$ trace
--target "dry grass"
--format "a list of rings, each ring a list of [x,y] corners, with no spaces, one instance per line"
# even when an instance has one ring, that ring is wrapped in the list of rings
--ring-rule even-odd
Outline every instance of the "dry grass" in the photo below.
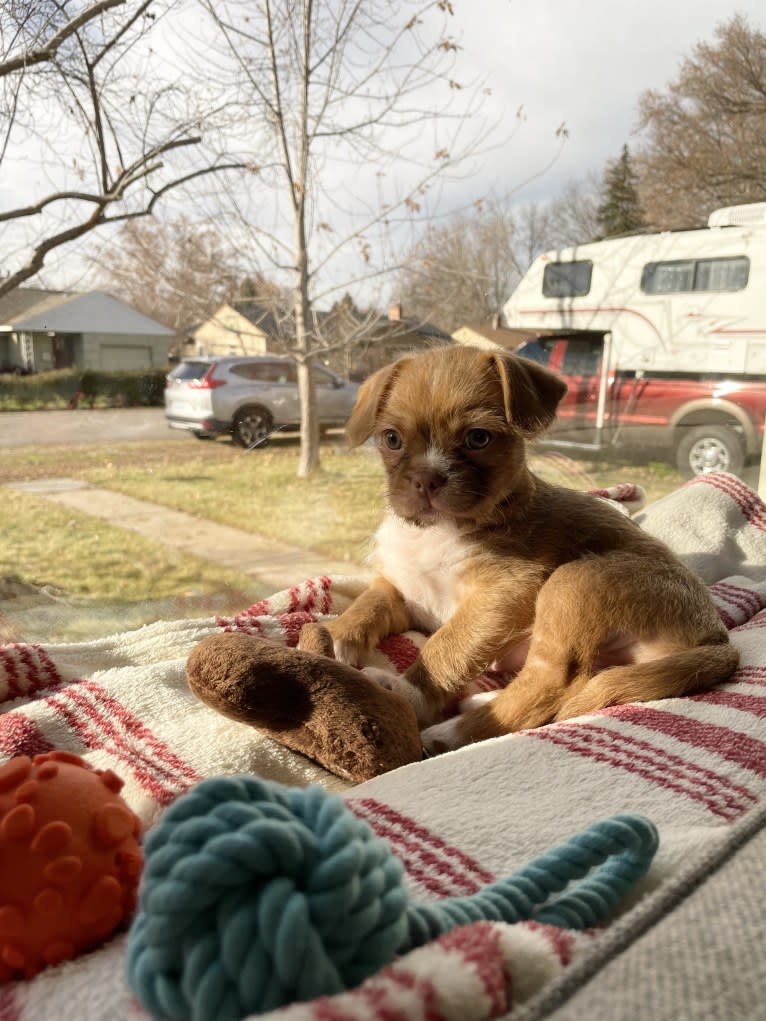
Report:
[[[143,624],[162,617],[205,616],[215,613],[237,612],[267,593],[248,576],[171,549],[81,513],[55,505],[41,497],[6,489],[0,502],[0,642],[19,639],[44,641],[79,640]]]
[[[297,479],[298,447],[295,439],[281,439],[259,452],[245,452],[227,442],[199,443],[190,439],[188,444],[163,441],[4,449],[0,466],[0,483],[54,477],[70,477],[197,515],[201,518],[255,532],[338,559],[361,560],[381,515],[383,478],[376,453],[370,447],[351,452],[338,443],[324,444],[321,470],[309,481]],[[26,640],[82,639],[165,617],[191,616],[235,612],[264,595],[247,576],[173,550],[31,494],[4,489],[0,503],[0,639],[17,638],[21,629]],[[634,480],[646,488],[651,501],[679,486],[681,476],[665,465],[640,466],[579,462],[553,454],[535,454],[534,467],[543,477],[581,490]]]

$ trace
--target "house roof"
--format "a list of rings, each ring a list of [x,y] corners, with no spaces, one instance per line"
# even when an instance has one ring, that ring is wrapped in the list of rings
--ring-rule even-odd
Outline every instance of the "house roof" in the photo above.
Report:
[[[272,336],[279,335],[284,328],[279,323],[272,311],[264,306],[258,299],[243,299],[229,303],[232,308],[267,335]]]
[[[514,349],[532,337],[537,335],[539,331],[524,329],[513,329],[505,327],[495,327],[487,323],[467,323],[455,330],[452,337],[463,342],[467,334],[471,334],[480,339],[507,349]]]
[[[377,342],[414,335],[422,339],[452,342],[452,337],[434,324],[412,317],[382,315],[376,316],[352,311],[341,305],[329,311],[312,310],[313,329],[329,336],[353,335],[359,333],[363,342]],[[231,308],[267,336],[284,340],[293,337],[295,330],[295,319],[293,310],[286,310],[283,315],[276,314],[272,307],[265,307],[261,299],[253,298],[228,302],[222,308]],[[220,310],[212,316],[213,321],[220,314]]]
[[[425,338],[452,341],[451,335],[434,324],[429,322],[409,317],[404,317],[397,319],[391,319],[386,316],[381,316],[377,323],[388,332],[413,334]]]
[[[174,331],[109,294],[97,291],[83,293],[44,290],[32,288],[19,288],[0,299],[0,329],[34,332],[122,334],[161,336],[174,336]]]

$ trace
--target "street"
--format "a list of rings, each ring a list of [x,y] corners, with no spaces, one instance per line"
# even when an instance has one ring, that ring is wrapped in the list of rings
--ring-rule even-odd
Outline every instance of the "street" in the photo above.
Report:
[[[163,408],[128,408],[130,409],[62,410],[0,413],[0,447],[15,447],[33,445],[87,443],[132,440],[181,440],[188,443],[192,440],[184,431],[171,429],[166,425]]]

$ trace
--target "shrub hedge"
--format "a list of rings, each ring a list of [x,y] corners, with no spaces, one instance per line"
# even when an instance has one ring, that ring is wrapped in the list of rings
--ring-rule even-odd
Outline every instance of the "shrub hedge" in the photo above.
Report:
[[[91,370],[66,369],[21,376],[8,374],[0,374],[0,410],[34,410],[76,407],[119,407],[162,406],[164,397],[165,370],[103,372]]]

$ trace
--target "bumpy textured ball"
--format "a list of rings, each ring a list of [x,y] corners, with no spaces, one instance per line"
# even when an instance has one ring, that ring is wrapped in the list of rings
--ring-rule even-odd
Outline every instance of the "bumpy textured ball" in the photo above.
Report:
[[[156,1017],[205,1021],[232,1019],[324,994],[334,994],[359,983],[393,957],[406,932],[406,897],[402,885],[403,867],[365,822],[350,813],[342,801],[319,788],[291,789],[249,776],[205,780],[172,805],[146,840],[146,867],[128,949],[128,980],[146,1009]]]
[[[51,752],[34,757],[18,756],[0,767],[0,981],[32,977],[46,966],[59,963],[95,946],[109,936],[135,907],[137,887],[143,859],[139,842],[140,822],[118,794],[124,783],[113,771],[92,769],[82,758],[66,752]]]

